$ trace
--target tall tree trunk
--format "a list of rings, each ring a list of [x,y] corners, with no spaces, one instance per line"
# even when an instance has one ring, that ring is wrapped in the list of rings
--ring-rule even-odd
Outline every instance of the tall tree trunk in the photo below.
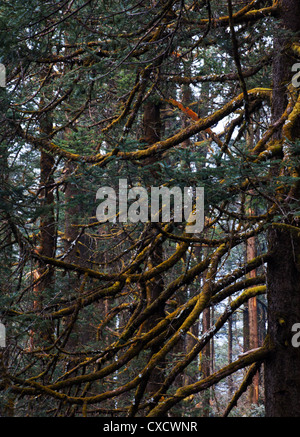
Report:
[[[54,257],[56,248],[56,234],[53,187],[54,181],[53,175],[54,157],[42,149],[40,157],[40,202],[43,209],[40,219],[39,232],[39,245],[37,251],[40,255],[46,256],[51,258]],[[51,288],[54,287],[54,269],[51,265],[46,266],[41,260],[38,264],[34,272],[33,277],[36,282],[34,286],[34,291],[35,299],[33,304],[35,309],[41,310],[43,306],[44,294],[46,290],[51,292]],[[31,331],[30,342],[30,349],[33,349],[40,340],[51,341],[54,328],[50,321],[45,328],[45,325],[42,330],[39,329]],[[41,116],[40,123],[40,133],[46,136],[52,133],[52,119],[49,113]],[[41,108],[44,104],[44,100],[41,100]]]
[[[211,371],[211,345],[209,341],[203,349],[201,355],[201,362],[202,378],[205,379],[210,375]],[[203,394],[203,417],[208,417],[210,412],[210,389],[206,389]],[[202,322],[203,326],[203,332],[207,332],[211,326],[211,320],[210,307],[203,310],[203,318]]]
[[[293,323],[300,323],[300,268],[299,264],[300,246],[299,235],[293,235],[287,230],[270,226],[268,237],[269,250],[272,256],[267,265],[268,328],[270,339],[275,347],[275,351],[272,357],[265,362],[266,415],[270,417],[297,417],[300,413],[300,348],[293,347],[291,343],[292,329]],[[280,13],[281,23],[276,31],[275,44],[275,57],[273,67],[273,106],[272,110],[273,120],[277,120],[286,108],[287,102],[287,86],[291,81],[292,73],[291,67],[296,61],[294,57],[289,50],[289,45],[292,41],[291,32],[300,32],[300,2],[296,0],[281,0],[280,5]],[[292,135],[294,140],[300,138],[299,117],[293,128]],[[285,214],[290,224],[298,226],[286,209]],[[300,201],[299,184],[292,195]],[[281,138],[282,133],[278,133],[277,138]],[[288,201],[284,205],[288,209]]]
[[[208,342],[202,350],[200,356],[200,367],[202,375],[202,379],[208,378],[211,373],[211,342]],[[210,412],[211,389],[209,388],[203,392],[202,397],[202,417],[208,417]],[[203,333],[207,332],[211,327],[211,308],[209,307],[203,310],[202,317],[202,325]],[[202,258],[204,259],[208,256],[208,252],[207,248],[202,248]],[[207,276],[207,269],[203,273],[203,287],[205,283]]]
[[[142,141],[146,142],[149,146],[160,140],[161,134],[161,126],[160,105],[150,100],[145,103],[143,118],[143,136]],[[163,280],[161,274],[146,283],[146,291],[147,305],[149,305],[157,299],[163,290]],[[147,395],[150,396],[156,392],[160,387],[164,379],[163,368],[165,363],[162,363],[154,369],[151,374],[146,389]],[[161,319],[165,317],[165,312],[163,306],[160,306],[148,319],[142,328],[146,331],[151,330]],[[163,247],[159,243],[149,257],[147,263],[149,270],[163,261]],[[155,162],[151,158],[145,161],[147,165],[152,165],[151,172],[155,180],[156,176],[156,169]],[[158,232],[155,226],[150,226],[149,233],[154,239]],[[151,356],[159,351],[159,347],[156,346],[151,349]]]
[[[257,301],[256,296],[248,300],[248,311],[249,333],[249,348],[252,349],[258,348],[258,320]],[[259,374],[260,373],[256,372],[253,378],[252,383],[250,387],[249,394],[249,400],[251,404],[258,404],[259,394]],[[256,243],[256,237],[254,236],[247,240],[246,245],[246,258],[248,262],[257,256]],[[252,150],[254,146],[255,137],[253,125],[251,122],[248,129],[248,133],[246,138],[248,149]],[[251,198],[254,190],[250,190],[250,201],[247,207],[248,215],[254,215],[255,211],[251,204]],[[248,278],[256,278],[256,269],[254,269],[247,274]]]
[[[249,328],[249,348],[252,349],[258,348],[258,322],[257,301],[256,297],[252,297],[254,298],[249,299],[248,306]],[[257,371],[253,378],[252,383],[250,387],[249,399],[251,403],[257,404],[259,397],[259,374]],[[252,237],[247,240],[247,261],[252,260],[256,255],[256,237]],[[249,278],[254,278],[256,275],[256,270],[254,269],[248,273]]]
[[[228,364],[232,363],[233,355],[233,322],[232,317],[229,317],[228,322]],[[234,389],[233,384],[233,375],[229,375],[228,380],[228,386],[229,396],[231,397],[233,393]],[[229,300],[229,304],[230,304],[232,300],[230,296]]]
[[[249,329],[249,306],[247,301],[244,305],[243,312],[243,352],[245,352],[249,350],[250,348]]]

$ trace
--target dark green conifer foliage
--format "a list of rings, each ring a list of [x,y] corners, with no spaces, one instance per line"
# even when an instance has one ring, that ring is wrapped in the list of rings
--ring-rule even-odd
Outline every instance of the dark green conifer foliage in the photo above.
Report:
[[[279,17],[278,2],[274,1],[122,1],[101,1],[45,2],[16,0],[13,5],[4,1],[0,6],[0,61],[6,68],[7,85],[0,89],[0,316],[7,329],[7,346],[1,350],[0,414],[20,416],[184,416],[261,414],[261,408],[268,399],[261,397],[259,406],[250,411],[241,393],[251,382],[251,368],[245,380],[243,371],[254,365],[256,371],[272,350],[266,336],[266,267],[269,260],[266,230],[284,224],[294,236],[298,233],[299,138],[289,130],[298,120],[298,89],[286,83],[287,105],[275,120],[271,118],[272,87],[273,29]],[[192,234],[186,232],[186,222],[119,222],[99,223],[96,215],[98,187],[111,187],[118,194],[120,179],[127,179],[128,189],[138,186],[150,191],[152,187],[205,187],[204,232]],[[244,304],[255,295],[261,309],[259,349],[242,354]],[[203,376],[200,356],[210,340],[212,374]],[[252,260],[246,260],[245,247],[247,240],[255,235],[257,256]],[[288,33],[287,38],[296,63],[299,52],[299,36]],[[211,311],[210,326],[205,333],[199,329],[208,307]],[[228,319],[232,322],[232,354],[228,363]],[[50,253],[45,250],[45,237],[53,242]],[[211,395],[209,409],[203,400],[208,389]],[[257,273],[254,279],[246,275],[254,269]],[[246,140],[252,131],[253,147]],[[252,217],[248,212],[249,206],[256,212]],[[238,409],[231,409],[237,398]]]

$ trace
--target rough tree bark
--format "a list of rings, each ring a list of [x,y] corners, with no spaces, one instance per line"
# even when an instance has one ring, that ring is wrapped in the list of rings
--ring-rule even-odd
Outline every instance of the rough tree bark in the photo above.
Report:
[[[259,345],[258,340],[258,330],[257,303],[257,299],[258,298],[254,297],[249,300],[248,304],[249,326],[249,348],[252,349],[258,348]],[[258,404],[259,396],[259,373],[257,372],[253,378],[252,385],[250,386],[249,399],[250,403]],[[247,260],[249,261],[255,258],[256,254],[256,237],[250,237],[247,242]],[[254,278],[256,275],[256,269],[250,271],[248,275],[249,278]]]
[[[53,186],[54,182],[53,173],[53,168],[55,161],[52,155],[42,150],[40,156],[40,192],[39,196],[41,205],[43,209],[40,217],[39,232],[39,245],[37,249],[38,254],[52,258],[55,256],[56,244],[56,231]],[[37,266],[33,274],[33,278],[36,282],[33,288],[35,298],[33,304],[34,309],[41,309],[43,305],[44,294],[47,289],[48,293],[54,285],[55,277],[53,266],[46,266],[43,261],[38,261]],[[54,327],[52,321],[41,329],[31,331],[29,348],[32,350],[39,344],[40,340],[52,342]],[[50,114],[46,114],[41,116],[39,123],[40,131],[42,135],[49,135],[52,131],[52,119]],[[44,104],[43,98],[41,102],[41,108]]]
[[[160,105],[150,100],[145,103],[143,118],[143,136],[140,140],[144,142],[149,146],[160,140],[161,134],[161,124]],[[163,290],[163,279],[161,275],[159,275],[146,283],[146,295],[147,305],[149,305],[157,299]],[[152,372],[150,376],[145,390],[148,395],[154,394],[160,387],[164,379],[163,371],[164,363],[161,363],[160,366],[155,368]],[[148,319],[142,328],[146,331],[151,330],[165,315],[164,307],[160,306]],[[163,261],[163,248],[161,244],[158,244],[154,251],[150,255],[147,261],[147,265],[149,269],[159,264]],[[150,158],[146,163],[153,166],[151,172],[154,178],[156,177],[156,169],[155,162]],[[150,226],[148,232],[154,239],[158,231],[154,226]],[[151,356],[159,352],[159,346],[155,346],[151,348],[150,354]]]
[[[300,348],[293,347],[291,343],[292,329],[293,323],[300,323],[300,267],[299,263],[300,247],[299,236],[291,233],[287,230],[272,226],[269,231],[268,241],[271,257],[267,267],[268,325],[268,330],[271,342],[275,345],[275,351],[272,357],[265,362],[265,370],[266,417],[295,417],[300,415]],[[280,5],[280,25],[276,30],[274,43],[275,53],[273,68],[273,106],[272,110],[273,120],[277,120],[286,108],[288,99],[288,86],[291,82],[292,74],[292,66],[297,60],[289,49],[292,41],[299,41],[299,35],[294,34],[300,31],[300,0],[281,0]],[[297,224],[289,212],[289,202],[286,198],[285,206],[286,210],[284,215],[289,224],[296,226]],[[294,140],[300,138],[299,117],[293,127],[292,135]],[[300,200],[299,184],[294,187],[293,197]],[[277,138],[283,135],[279,131]]]

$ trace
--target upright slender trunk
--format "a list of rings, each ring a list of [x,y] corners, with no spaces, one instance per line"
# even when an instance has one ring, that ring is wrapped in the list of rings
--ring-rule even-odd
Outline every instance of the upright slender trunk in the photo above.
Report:
[[[249,328],[249,348],[254,349],[259,346],[258,341],[258,320],[257,305],[257,301],[256,297],[252,297],[254,298],[249,299],[248,306]],[[250,387],[249,399],[250,403],[257,404],[259,399],[259,374],[257,371],[253,378],[252,383]],[[256,255],[256,237],[252,237],[247,240],[247,261],[252,260]],[[250,278],[254,278],[256,275],[256,270],[251,270],[248,275]]]
[[[228,322],[228,364],[232,363],[233,355],[233,329],[232,317],[229,317]],[[233,383],[233,375],[229,375],[228,380],[228,386],[229,396],[232,396],[234,390]],[[230,296],[229,300],[229,304],[230,304],[232,300]]]
[[[249,306],[247,301],[244,305],[243,312],[243,351],[245,352],[249,350],[250,349],[249,330]]]
[[[202,378],[205,379],[210,375],[211,371],[211,345],[209,341],[202,351],[201,358],[202,364],[201,362]],[[210,412],[210,389],[206,389],[203,394],[203,414],[202,412],[203,417],[208,417]],[[211,321],[210,306],[203,311],[203,318],[202,322],[203,326],[203,332],[207,332],[211,326]]]
[[[211,342],[208,342],[201,352],[200,357],[200,367],[202,375],[202,379],[208,378],[211,373]],[[202,397],[202,417],[208,417],[210,412],[211,389],[209,388],[203,392]],[[202,319],[202,323],[203,333],[207,332],[211,327],[211,308],[209,307],[203,310]],[[208,252],[207,248],[202,248],[202,258],[204,259],[208,256]],[[207,269],[203,273],[203,287],[205,283],[207,276]]]
[[[268,262],[267,273],[268,321],[268,331],[270,339],[275,348],[274,355],[265,361],[265,369],[266,416],[271,417],[296,417],[300,415],[300,348],[296,348],[291,344],[292,330],[293,323],[300,323],[300,243],[299,234],[292,234],[286,229],[271,227],[268,234],[268,241],[271,258]],[[287,102],[287,87],[290,83],[293,74],[291,68],[293,64],[297,61],[289,49],[289,45],[293,39],[299,42],[299,33],[296,38],[295,32],[300,32],[300,0],[281,0],[280,5],[280,16],[281,22],[279,27],[276,31],[275,44],[275,57],[273,67],[273,105],[272,112],[274,121],[278,119],[286,108]],[[297,227],[297,223],[289,212],[289,203],[287,200],[283,206],[286,210],[284,216],[288,223]],[[300,138],[300,126],[299,120],[294,124],[292,133],[293,141]],[[299,186],[295,185],[293,197],[300,200]],[[281,138],[282,133],[278,132],[277,138]],[[289,163],[287,159],[287,171]]]

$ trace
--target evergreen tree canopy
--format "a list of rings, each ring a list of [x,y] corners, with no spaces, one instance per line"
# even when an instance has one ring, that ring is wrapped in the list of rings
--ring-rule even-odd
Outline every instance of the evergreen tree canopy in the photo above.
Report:
[[[266,333],[266,311],[271,311],[266,296],[278,287],[266,280],[268,263],[281,262],[282,253],[293,253],[291,249],[275,251],[271,234],[279,231],[295,250],[288,262],[294,279],[299,268],[299,90],[294,66],[300,54],[299,31],[285,14],[291,0],[217,0],[81,1],[17,1],[0,5],[0,61],[6,68],[6,86],[0,89],[1,182],[0,187],[0,318],[6,329],[6,345],[1,350],[1,415],[32,416],[177,416],[228,415],[265,361],[275,360],[279,340],[270,327],[278,323],[289,323],[279,344],[290,342],[292,323],[297,323],[298,308],[291,320],[280,310]],[[112,221],[102,222],[97,215],[97,190],[107,186],[116,193],[116,212],[120,211],[120,181],[126,181],[128,191],[134,187],[147,191],[150,200],[152,187],[188,189],[204,188],[204,229],[190,233],[188,217],[175,220],[177,196],[170,197],[170,219],[151,220],[151,204],[145,221],[135,198],[128,199],[128,208],[135,212],[136,221],[122,221],[117,214]],[[258,304],[262,320],[254,347],[245,348],[241,324],[250,302]],[[285,75],[280,74],[283,56],[289,57]],[[259,393],[262,406],[273,396]],[[213,401],[211,389],[220,390]],[[236,338],[232,344],[232,330],[235,326]],[[223,383],[229,384],[225,397]],[[230,344],[230,355],[223,353]]]

